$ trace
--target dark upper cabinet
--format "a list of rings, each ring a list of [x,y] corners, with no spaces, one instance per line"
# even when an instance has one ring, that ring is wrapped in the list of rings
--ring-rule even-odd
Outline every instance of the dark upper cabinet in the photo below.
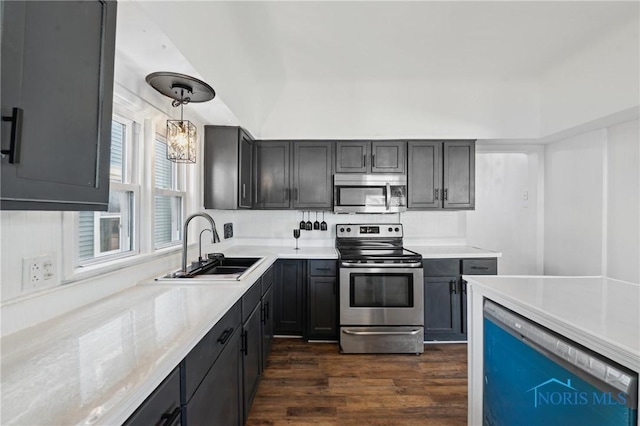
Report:
[[[255,141],[254,172],[255,192],[254,207],[262,209],[286,209],[290,207],[291,194],[290,185],[290,142],[286,141]]]
[[[442,185],[442,142],[423,142],[409,141],[408,146],[408,208],[440,208],[442,204],[439,195]]]
[[[127,420],[123,425],[126,426],[139,426],[158,425],[175,426],[181,424],[180,384],[180,379],[179,368],[177,367],[169,375],[154,391],[134,413]]]
[[[373,141],[371,144],[371,173],[405,173],[406,167],[406,142],[402,141]]]
[[[463,141],[408,141],[408,209],[453,209],[462,210],[475,208],[475,141]]]
[[[290,260],[284,259],[277,262],[274,268],[275,275],[274,288],[274,334],[302,336],[304,333],[305,295],[304,297],[305,279],[305,272],[306,262],[302,260]]]
[[[336,173],[405,173],[406,153],[406,142],[402,141],[342,141],[336,143]]]
[[[116,1],[95,1],[80,2],[16,1],[2,2],[1,90],[2,136],[2,153],[14,146],[13,156],[5,155],[1,162],[0,205],[2,209],[37,210],[107,210],[109,198],[109,176],[114,70],[116,20]]]
[[[371,147],[370,142],[362,141],[348,141],[344,142],[336,142],[336,173],[367,173],[370,168],[370,151]]]
[[[444,144],[444,169],[443,167],[444,177],[443,181],[444,185],[443,207],[451,209],[471,209],[475,207],[475,141],[451,141]]]
[[[300,142],[292,142],[293,150],[293,163],[292,182],[293,194],[292,207],[296,209],[331,209],[333,192],[332,183],[332,148],[334,144],[330,142],[302,141]]]
[[[253,171],[253,139],[241,128],[234,126],[205,126],[204,161],[204,207],[208,209],[220,209],[231,210],[241,208],[252,208],[253,181],[252,177]]]

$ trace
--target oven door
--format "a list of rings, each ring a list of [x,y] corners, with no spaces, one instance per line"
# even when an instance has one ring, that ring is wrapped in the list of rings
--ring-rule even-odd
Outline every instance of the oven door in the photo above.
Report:
[[[423,299],[424,289],[422,268],[384,267],[341,267],[339,280],[340,286],[340,325],[391,326],[424,326],[424,316]]]

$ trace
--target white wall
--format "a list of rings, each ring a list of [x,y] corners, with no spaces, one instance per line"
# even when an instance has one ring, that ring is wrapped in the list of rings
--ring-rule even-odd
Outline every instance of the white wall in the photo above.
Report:
[[[539,134],[539,108],[538,85],[530,82],[515,82],[424,80],[380,81],[363,79],[350,81],[318,81],[288,80],[286,86],[274,101],[272,108],[258,132],[261,138],[306,139],[409,138],[465,138],[476,139],[499,138],[536,138]]]
[[[469,245],[502,252],[503,256],[499,260],[499,273],[506,275],[533,275],[542,273],[542,200],[541,195],[542,178],[541,161],[542,147],[528,146],[481,146],[477,147],[476,164],[476,209],[467,213],[467,241]]]
[[[636,120],[608,128],[607,165],[607,224],[606,228],[607,236],[606,254],[607,276],[627,281],[640,282],[640,147],[639,122]]]
[[[581,50],[569,55],[554,66],[541,80],[541,117],[540,136],[545,136],[640,105],[640,37],[638,23],[635,19],[606,37],[584,46]]]
[[[550,144],[545,148],[545,196],[544,273],[551,275],[602,275],[634,282],[640,282],[640,167],[638,119],[580,135]]]
[[[603,160],[606,149],[606,131],[599,130],[548,145],[545,150],[545,203],[544,218],[545,222],[544,245],[544,273],[548,275],[598,275],[602,274],[603,210]]]

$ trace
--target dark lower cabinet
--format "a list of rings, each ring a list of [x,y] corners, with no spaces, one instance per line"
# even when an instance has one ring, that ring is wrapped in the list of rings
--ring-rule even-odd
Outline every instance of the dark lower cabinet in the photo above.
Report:
[[[303,336],[305,328],[304,323],[305,310],[304,307],[304,292],[306,281],[305,268],[306,270],[306,261],[302,260],[295,260],[286,259],[278,261],[275,265],[274,298],[274,334],[285,335]]]
[[[497,258],[477,258],[473,259],[428,259],[423,261],[424,273],[424,290],[425,328],[424,337],[425,341],[463,341],[467,339],[467,311],[466,307],[467,299],[467,283],[461,278],[462,274],[485,275],[497,275]]]
[[[124,426],[147,426],[152,425],[175,426],[181,424],[180,384],[180,371],[177,366],[169,375],[144,402],[129,418],[124,424]]]
[[[306,337],[311,340],[338,340],[338,298],[336,269],[337,265],[335,260],[308,260],[309,271],[307,297],[307,309],[308,313],[307,330]]]
[[[273,304],[273,286],[269,286],[263,295],[262,300],[262,316],[261,320],[262,324],[262,349],[261,372],[265,369],[269,353],[270,353],[274,335]]]
[[[241,425],[244,421],[242,406],[243,393],[242,388],[242,362],[241,358],[242,340],[242,331],[237,327],[229,337],[225,347],[185,407],[185,425]]]
[[[244,420],[248,417],[249,411],[257,390],[261,371],[262,359],[262,352],[261,345],[262,341],[260,309],[260,303],[258,303],[244,323],[242,329],[242,346],[241,350],[242,354],[243,386],[243,410]]]

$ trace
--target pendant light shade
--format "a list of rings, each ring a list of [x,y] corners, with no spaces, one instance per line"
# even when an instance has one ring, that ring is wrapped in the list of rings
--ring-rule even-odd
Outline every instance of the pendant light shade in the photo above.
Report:
[[[205,102],[215,98],[215,91],[206,83],[193,77],[181,74],[169,72],[157,72],[150,74],[146,77],[146,82],[159,92],[173,99],[172,106],[181,108],[180,120],[167,120],[166,140],[167,144],[167,159],[174,162],[185,163],[196,163],[197,130],[195,125],[189,121],[183,119],[183,106],[191,102]]]
[[[167,159],[174,162],[183,163],[196,163],[196,153],[197,131],[196,126],[188,120],[167,120],[166,145],[167,143]]]

